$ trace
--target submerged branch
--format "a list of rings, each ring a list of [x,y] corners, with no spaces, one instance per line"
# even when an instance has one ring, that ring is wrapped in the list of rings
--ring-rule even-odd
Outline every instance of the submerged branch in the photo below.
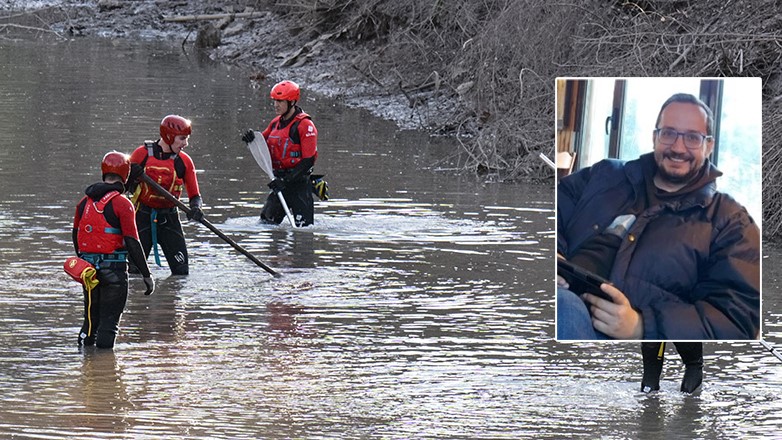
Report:
[[[7,28],[11,28],[23,30],[27,31],[38,32],[50,33],[64,40],[67,39],[62,34],[58,32],[51,29],[39,27],[22,25],[13,23],[8,23],[4,24],[0,24],[0,31],[4,31]]]

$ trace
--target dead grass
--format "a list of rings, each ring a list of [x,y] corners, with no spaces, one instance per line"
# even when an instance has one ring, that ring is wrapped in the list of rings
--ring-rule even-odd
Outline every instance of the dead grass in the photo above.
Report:
[[[453,161],[465,171],[494,174],[498,179],[545,180],[553,175],[537,158],[539,151],[551,155],[554,148],[553,85],[556,76],[753,76],[763,78],[764,108],[764,229],[767,236],[777,236],[782,228],[782,184],[775,182],[782,169],[779,104],[782,99],[781,65],[782,53],[782,19],[774,0],[646,1],[582,1],[508,0],[502,1],[330,0],[313,3],[302,0],[269,1],[279,7],[285,3],[289,14],[297,14],[302,23],[301,32],[323,32],[345,27],[344,38],[366,50],[373,71],[364,73],[388,88],[401,87],[425,111],[433,89],[457,99],[459,104],[451,114],[444,114],[436,130],[458,134],[463,149]]]
[[[230,5],[237,10],[247,6],[284,15],[291,31],[307,42],[324,35],[351,48],[352,60],[346,61],[368,81],[389,94],[403,93],[425,129],[455,135],[462,148],[446,161],[465,172],[484,173],[498,180],[550,181],[554,174],[538,158],[539,153],[554,155],[554,79],[559,76],[753,76],[763,78],[763,116],[764,234],[772,239],[782,231],[782,186],[775,177],[782,172],[782,154],[779,147],[782,92],[782,19],[775,0],[657,0],[639,1],[563,0],[248,0]],[[48,32],[47,21],[37,17],[0,21],[0,38],[3,23],[30,26],[32,31]],[[174,9],[183,2],[173,1],[167,5]],[[158,0],[155,7],[167,7]]]

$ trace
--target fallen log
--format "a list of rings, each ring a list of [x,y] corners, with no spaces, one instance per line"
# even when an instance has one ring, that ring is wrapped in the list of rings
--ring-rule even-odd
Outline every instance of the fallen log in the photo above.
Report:
[[[252,12],[233,13],[211,14],[192,15],[180,16],[171,16],[162,18],[164,22],[185,22],[196,21],[217,20],[225,18],[251,18],[265,16],[267,12],[259,11]]]

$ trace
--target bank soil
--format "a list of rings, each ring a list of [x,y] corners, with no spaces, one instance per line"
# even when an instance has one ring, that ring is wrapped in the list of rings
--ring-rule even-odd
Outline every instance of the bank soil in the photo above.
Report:
[[[497,180],[552,181],[553,172],[537,156],[542,152],[550,157],[554,154],[554,79],[563,76],[753,76],[763,78],[764,150],[764,231],[782,232],[782,186],[774,183],[782,167],[782,155],[778,146],[782,124],[779,107],[782,96],[782,17],[774,0],[642,1],[637,2],[512,0],[495,1],[343,0],[308,1],[300,0],[212,1],[139,0],[61,1],[44,2],[0,2],[5,18],[0,19],[0,32],[6,35],[26,29],[57,34],[67,39],[89,34],[107,37],[170,39],[189,51],[200,45],[214,59],[246,67],[253,80],[297,79],[304,87],[394,121],[403,129],[424,129],[435,135],[451,135],[461,148],[436,166],[478,174]],[[169,19],[195,15],[218,15],[212,18]],[[26,8],[26,15],[7,12]]]

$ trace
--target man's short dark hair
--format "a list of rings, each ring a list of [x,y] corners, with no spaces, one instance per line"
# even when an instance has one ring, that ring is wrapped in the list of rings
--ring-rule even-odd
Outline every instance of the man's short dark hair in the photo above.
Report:
[[[123,177],[115,173],[106,173],[102,175],[102,180],[106,181],[107,180],[115,180],[120,182],[124,181]]]
[[[712,136],[714,128],[714,120],[713,113],[709,107],[702,101],[694,95],[686,93],[677,93],[668,98],[662,105],[655,124],[655,128],[660,128],[659,125],[663,111],[670,103],[688,103],[697,105],[705,111],[707,118],[707,136]]]

